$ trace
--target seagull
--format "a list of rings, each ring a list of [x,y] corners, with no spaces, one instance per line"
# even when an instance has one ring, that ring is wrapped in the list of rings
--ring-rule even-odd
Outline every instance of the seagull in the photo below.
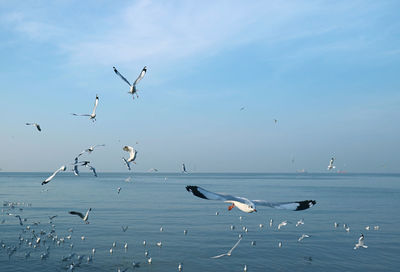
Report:
[[[35,123],[26,123],[26,125],[32,125],[36,127],[38,131],[41,131],[41,128],[39,124]]]
[[[117,194],[119,194],[121,190],[121,187],[118,187],[117,190]]]
[[[182,163],[182,173],[187,173],[186,168],[184,163]]]
[[[273,225],[273,219],[270,219],[269,226],[272,227]]]
[[[301,219],[296,223],[296,227],[301,226],[299,225],[304,225],[304,223],[303,219]]]
[[[231,249],[226,253],[221,254],[216,256],[210,257],[214,259],[223,257],[224,256],[231,256],[231,255],[233,251],[239,244],[242,239],[243,238],[239,238],[239,239]]]
[[[333,165],[335,158],[332,157],[329,163],[327,170],[335,169],[337,167]]]
[[[241,106],[240,111],[242,111],[246,108],[244,107],[242,107]]]
[[[355,250],[361,247],[363,248],[367,248],[369,247],[365,245],[364,242],[364,236],[361,232],[361,236],[360,236],[357,244],[355,244],[354,250]]]
[[[88,148],[84,150],[79,154],[78,155],[77,157],[79,157],[85,153],[87,152],[87,153],[91,154],[94,150],[96,147],[101,146],[105,146],[105,144],[101,144],[99,145],[95,145],[91,146]]]
[[[310,236],[306,234],[302,234],[302,236],[298,238],[298,242],[302,241],[304,238],[309,238]]]
[[[22,220],[20,216],[21,215],[15,215],[15,218],[16,216],[19,220],[19,224],[22,226],[23,225]]]
[[[114,72],[119,76],[120,76],[121,79],[127,83],[130,87],[130,88],[129,92],[132,96],[134,100],[134,96],[136,93],[137,98],[138,98],[136,86],[141,80],[145,75],[147,71],[147,66],[144,66],[144,67],[137,78],[133,84],[132,84],[121,74],[118,71],[114,66],[113,68]]]
[[[41,185],[43,185],[49,183],[56,175],[58,173],[61,171],[65,171],[66,170],[66,166],[64,165],[62,166],[57,170],[54,173],[41,183]]]
[[[126,232],[128,228],[128,226],[123,227],[125,226],[121,226],[121,227],[124,233],[125,232]]]
[[[124,158],[122,158],[122,159],[126,165],[129,171],[131,170],[131,168],[129,162]],[[129,180],[127,181],[125,182],[127,182],[131,181]]]
[[[223,194],[219,194],[208,191],[198,186],[186,186],[186,190],[193,193],[196,197],[212,200],[220,200],[226,203],[232,203],[232,205],[228,207],[228,210],[232,210],[235,206],[242,211],[248,213],[257,212],[256,205],[265,206],[278,209],[295,210],[294,211],[304,210],[309,208],[316,204],[316,200],[311,200],[288,202],[269,202],[262,200],[250,200],[246,198]]]
[[[92,114],[78,114],[72,113],[72,115],[77,116],[89,116],[90,118],[90,120],[94,121],[92,122],[96,121],[96,109],[98,105],[99,99],[98,95],[96,93],[96,97],[94,106]]]
[[[132,162],[136,164],[135,160],[137,155],[137,152],[133,147],[129,146],[125,146],[124,145],[123,150],[129,152],[129,158],[126,160],[124,157],[123,159],[129,170],[131,170],[130,165],[131,161]]]
[[[282,228],[281,227],[285,226],[289,223],[286,221],[281,222],[278,226],[278,230]]]
[[[84,216],[82,213],[74,211],[70,211],[69,214],[76,215],[77,215],[87,224],[89,224],[89,222],[87,221],[89,217],[89,213],[91,210],[91,208],[89,208]]]
[[[275,124],[279,121],[277,119],[273,119]]]

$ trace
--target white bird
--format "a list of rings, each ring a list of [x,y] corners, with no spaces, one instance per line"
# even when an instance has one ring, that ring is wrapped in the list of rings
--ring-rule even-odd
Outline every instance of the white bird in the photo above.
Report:
[[[247,272],[247,265],[245,265],[243,271],[246,272]]]
[[[184,235],[187,235],[187,231],[188,232],[185,228],[184,233]]]
[[[61,166],[58,170],[57,169],[54,173],[41,183],[41,185],[43,185],[49,183],[56,175],[57,174],[61,171],[65,171],[67,169],[65,165]]]
[[[370,226],[366,226],[365,229],[369,231],[370,230]]]
[[[152,258],[151,257],[146,261],[150,264],[152,263]]]
[[[355,250],[361,247],[363,248],[367,248],[369,247],[365,245],[364,242],[364,236],[362,233],[361,236],[360,236],[357,244],[355,244],[354,249]]]
[[[94,150],[96,147],[101,146],[105,146],[105,144],[101,144],[99,145],[95,145],[91,146],[88,148],[79,153],[77,157],[79,157],[85,153],[91,154]]]
[[[178,266],[178,271],[181,272],[183,268],[182,263],[179,263]]]
[[[334,228],[338,228],[339,224],[336,222],[334,222]]]
[[[289,223],[286,221],[281,222],[278,226],[278,230],[282,228],[281,227],[285,226]]]
[[[304,238],[309,238],[310,236],[306,234],[302,234],[302,236],[298,238],[298,242],[302,241]]]
[[[256,205],[265,206],[278,209],[283,209],[299,211],[300,210],[304,210],[309,208],[316,204],[316,200],[311,200],[288,202],[269,202],[262,200],[250,200],[246,198],[242,197],[238,197],[230,195],[214,193],[197,186],[186,186],[186,190],[196,196],[200,198],[212,200],[218,200],[223,201],[226,203],[232,203],[232,205],[228,207],[228,210],[232,210],[235,206],[242,211],[249,213],[256,212]]]
[[[32,125],[36,127],[38,131],[41,131],[41,128],[39,124],[35,123],[26,123],[26,125]]]
[[[333,165],[335,158],[332,157],[329,163],[327,170],[335,169],[337,167]]]
[[[272,227],[273,225],[273,219],[270,219],[269,226]]]
[[[160,242],[162,241],[158,242],[155,244],[159,247],[162,247],[162,242]]]
[[[94,107],[92,113],[93,114],[80,114],[72,113],[72,115],[77,116],[89,116],[90,118],[90,120],[94,121],[92,122],[96,121],[96,109],[98,105],[99,99],[98,95],[96,93],[96,97]]]
[[[374,226],[374,230],[376,230],[376,231],[380,229],[380,226],[376,225],[378,226]]]
[[[137,152],[133,147],[129,146],[125,146],[124,145],[123,150],[129,152],[129,158],[126,160],[124,157],[123,159],[127,166],[129,170],[131,170],[130,165],[131,161],[132,162],[136,164],[135,160],[137,156]]]
[[[296,223],[296,227],[301,226],[299,225],[304,225],[304,221],[305,220],[301,219]]]
[[[134,98],[135,93],[137,97],[138,98],[136,86],[141,80],[145,75],[147,71],[147,66],[144,66],[144,67],[137,78],[133,84],[132,84],[121,74],[119,72],[114,66],[113,68],[114,72],[124,81],[130,86],[130,88],[129,92],[132,96]]]
[[[282,242],[279,242],[278,245],[279,248],[283,247],[282,246]]]
[[[221,254],[216,256],[210,257],[215,259],[217,258],[220,258],[224,256],[231,256],[231,255],[233,251],[239,244],[242,239],[243,238],[239,238],[239,239],[231,249],[226,253]]]
[[[119,194],[121,190],[121,187],[118,187],[117,190],[117,194]]]
[[[82,213],[74,211],[70,211],[69,214],[73,215],[77,215],[87,224],[89,224],[89,222],[87,221],[89,217],[89,213],[91,210],[91,208],[89,208],[84,216]]]

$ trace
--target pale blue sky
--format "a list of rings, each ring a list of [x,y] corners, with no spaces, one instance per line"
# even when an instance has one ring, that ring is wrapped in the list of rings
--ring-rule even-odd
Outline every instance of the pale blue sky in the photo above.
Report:
[[[127,171],[121,160],[126,155],[121,146],[137,143],[138,156],[134,171],[146,171],[151,168],[167,171],[179,171],[183,161],[191,171],[276,172],[293,172],[299,169],[321,172],[325,171],[331,156],[335,156],[338,169],[354,172],[399,172],[400,106],[400,2],[396,1],[121,1],[117,3],[106,1],[0,1],[0,121],[0,167],[5,171],[52,171],[69,162],[83,149],[95,144],[107,144],[87,157],[99,171]],[[145,64],[149,70],[139,86],[139,99],[133,101],[128,92],[129,88],[112,72],[113,65],[132,82]],[[91,112],[96,93],[100,98],[96,123],[69,114]],[[23,124],[37,121],[43,128],[42,134]]]

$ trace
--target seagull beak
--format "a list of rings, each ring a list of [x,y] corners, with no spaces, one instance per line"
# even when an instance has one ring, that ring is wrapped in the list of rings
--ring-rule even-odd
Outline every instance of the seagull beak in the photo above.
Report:
[[[257,212],[256,208],[255,210],[254,208],[254,212]]]

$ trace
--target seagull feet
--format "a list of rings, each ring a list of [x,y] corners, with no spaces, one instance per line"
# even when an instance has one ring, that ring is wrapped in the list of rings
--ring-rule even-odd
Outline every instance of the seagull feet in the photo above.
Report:
[[[233,203],[232,205],[228,207],[228,210],[231,211],[235,206]]]

